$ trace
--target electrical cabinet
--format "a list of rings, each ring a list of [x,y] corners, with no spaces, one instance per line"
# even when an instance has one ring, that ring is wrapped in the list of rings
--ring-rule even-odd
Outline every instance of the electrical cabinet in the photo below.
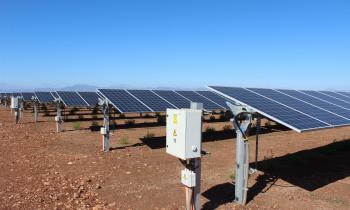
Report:
[[[19,107],[19,98],[17,97],[11,97],[11,109],[18,109]]]
[[[167,122],[166,131],[166,152],[174,156],[184,160],[201,157],[202,129],[202,110],[184,109],[167,109],[167,117],[166,124]]]

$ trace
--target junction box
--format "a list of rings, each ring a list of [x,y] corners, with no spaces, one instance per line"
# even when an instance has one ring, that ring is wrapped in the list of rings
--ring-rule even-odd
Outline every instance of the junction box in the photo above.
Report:
[[[11,97],[11,109],[18,109],[19,107],[19,98],[17,97]]]
[[[201,158],[202,127],[202,110],[184,109],[167,109],[167,113],[166,142],[166,152],[180,159],[185,160],[196,158]]]

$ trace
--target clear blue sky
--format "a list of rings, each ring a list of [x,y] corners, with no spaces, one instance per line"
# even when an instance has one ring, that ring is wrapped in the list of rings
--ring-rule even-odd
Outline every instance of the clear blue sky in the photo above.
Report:
[[[208,85],[224,85],[254,87],[268,87],[314,89],[341,89],[350,90],[350,0],[344,0],[239,0],[157,0],[92,1],[86,0],[35,1],[0,0],[0,85],[6,88],[13,87],[24,88],[47,87],[61,87],[76,84],[86,84],[104,86],[130,85],[134,87],[155,87],[160,86],[183,87],[200,87]]]

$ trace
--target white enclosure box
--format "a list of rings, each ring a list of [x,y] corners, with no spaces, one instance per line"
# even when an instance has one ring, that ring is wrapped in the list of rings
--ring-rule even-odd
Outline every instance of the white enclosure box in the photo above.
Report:
[[[11,97],[11,109],[15,109],[19,108],[19,98],[17,97]]]
[[[167,113],[166,142],[166,152],[174,156],[184,160],[201,157],[202,129],[202,110],[182,109],[167,109]]]

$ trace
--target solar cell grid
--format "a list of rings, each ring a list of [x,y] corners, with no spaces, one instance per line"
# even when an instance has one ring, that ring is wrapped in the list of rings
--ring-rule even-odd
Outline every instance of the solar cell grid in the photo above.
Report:
[[[57,99],[59,98],[58,94],[56,93],[58,92],[51,92],[52,96]]]
[[[23,98],[25,101],[29,101],[33,99],[31,98],[35,96],[34,93],[27,92],[23,92],[22,94]]]
[[[78,94],[90,105],[88,106],[94,107],[98,105],[99,100],[100,96],[95,92],[78,92]]]
[[[39,103],[43,104],[52,103],[54,100],[54,98],[50,92],[35,92],[35,94],[39,101]]]
[[[295,90],[290,90],[278,89],[279,92],[286,94],[289,96],[294,97],[300,100],[307,102],[316,106],[324,109],[336,114],[344,117],[348,119],[350,119],[350,111],[341,107],[334,105],[328,102],[323,101],[323,100],[312,97],[303,93],[299,92]]]
[[[154,111],[157,112],[162,112],[166,111],[167,108],[177,108],[175,107],[160,97],[151,91],[149,90],[126,90],[137,98]]]
[[[328,91],[320,91],[320,92],[325,94],[336,98],[347,102],[350,103],[350,98],[334,92]]]
[[[98,89],[98,91],[114,105],[120,112],[125,113],[137,113],[148,112],[152,112],[152,110],[151,110],[139,101],[133,96],[125,90],[115,89]]]
[[[153,90],[154,94],[155,93],[178,108],[190,108],[191,101],[183,97],[171,90]]]
[[[350,103],[345,102],[339,99],[337,99],[333,97],[320,93],[316,91],[306,90],[302,90],[304,91],[299,91],[312,96],[329,102],[345,108],[349,110],[350,110]]]
[[[181,95],[189,100],[193,102],[203,103],[204,108],[210,110],[216,110],[224,108],[220,106],[204,97],[200,95],[193,91],[174,91],[177,93]]]
[[[227,98],[225,98],[222,96],[210,91],[195,91],[199,94],[213,101],[218,104],[227,109],[229,109],[229,108],[226,103],[226,102],[230,101],[232,101]]]
[[[350,92],[336,92],[338,93],[350,98]]]
[[[305,114],[320,120],[328,124],[335,126],[339,126],[346,125],[350,124],[350,120],[344,118],[331,113],[315,106],[302,101],[296,99],[278,92],[274,90],[269,89],[251,88],[247,88],[250,90],[254,92],[264,96],[268,98],[283,104],[291,108],[299,111]]]
[[[273,101],[243,88],[210,86],[210,88],[215,91],[226,96],[233,100],[251,107],[257,111],[265,116],[270,118],[288,127],[300,132],[310,130],[330,127],[329,125],[306,115]]]
[[[57,93],[60,98],[65,105],[65,106],[70,107],[85,107],[89,105],[79,96],[77,92],[69,91],[57,91]]]

